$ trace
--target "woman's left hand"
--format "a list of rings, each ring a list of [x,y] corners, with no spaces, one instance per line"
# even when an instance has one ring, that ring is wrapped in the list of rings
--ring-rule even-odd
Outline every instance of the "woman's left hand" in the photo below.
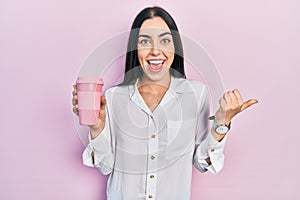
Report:
[[[232,91],[225,92],[223,96],[219,101],[220,106],[215,115],[215,119],[218,125],[219,124],[229,124],[234,116],[243,111],[254,104],[258,103],[258,99],[251,99],[245,102],[244,103],[240,93],[237,89],[235,89]]]

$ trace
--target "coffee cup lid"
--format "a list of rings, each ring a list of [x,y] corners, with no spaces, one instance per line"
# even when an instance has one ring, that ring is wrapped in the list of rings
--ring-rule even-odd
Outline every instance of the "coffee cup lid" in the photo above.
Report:
[[[103,80],[102,78],[94,77],[78,77],[76,83],[92,83],[99,84],[103,85]]]

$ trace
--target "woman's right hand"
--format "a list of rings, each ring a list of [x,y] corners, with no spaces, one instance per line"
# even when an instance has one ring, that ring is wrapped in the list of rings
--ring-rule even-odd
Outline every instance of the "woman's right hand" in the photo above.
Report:
[[[98,123],[94,125],[89,125],[91,134],[91,139],[93,139],[97,137],[101,132],[104,128],[105,127],[106,109],[106,98],[103,96],[101,96],[101,103],[98,120]],[[76,84],[74,85],[73,86],[73,90],[72,94],[73,96],[72,101],[73,107],[73,111],[77,116],[79,115],[78,106],[77,88]]]

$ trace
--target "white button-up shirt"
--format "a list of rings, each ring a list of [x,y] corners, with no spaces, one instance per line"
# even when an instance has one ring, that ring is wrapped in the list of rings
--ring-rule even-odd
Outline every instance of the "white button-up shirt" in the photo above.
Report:
[[[127,86],[118,86],[108,89],[105,94],[107,101],[107,113],[105,127],[99,136],[92,140],[89,133],[89,143],[83,153],[83,161],[85,165],[98,168],[101,173],[109,175],[107,186],[107,200],[171,200],[190,200],[192,169],[192,164],[201,172],[209,171],[213,173],[219,172],[223,166],[224,160],[223,151],[227,135],[221,142],[217,142],[210,132],[209,119],[209,96],[205,85],[197,81],[171,77],[170,86],[159,104],[153,112],[147,106],[139,92],[136,84]],[[205,158],[210,157],[211,165],[206,164]],[[91,155],[94,151],[94,163]]]

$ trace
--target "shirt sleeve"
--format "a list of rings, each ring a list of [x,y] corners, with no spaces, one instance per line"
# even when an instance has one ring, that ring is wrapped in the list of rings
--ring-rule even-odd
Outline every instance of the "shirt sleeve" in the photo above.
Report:
[[[207,170],[215,174],[219,172],[223,168],[224,162],[224,152],[223,152],[227,137],[227,135],[223,138],[221,142],[218,142],[212,135],[211,130],[211,126],[208,119],[209,115],[209,94],[205,86],[201,93],[200,98],[200,103],[198,116],[197,121],[195,148],[193,162],[194,166],[201,172],[206,172]],[[211,163],[209,166],[205,159],[209,157],[210,159]]]
[[[114,157],[113,139],[110,128],[109,117],[108,106],[107,104],[105,128],[104,126],[104,128],[98,136],[92,140],[89,132],[89,135],[88,133],[89,142],[82,155],[83,163],[85,165],[91,167],[96,167],[102,174],[106,175],[112,172],[113,167],[114,163]],[[94,162],[92,156],[92,155],[92,151],[94,154]]]

